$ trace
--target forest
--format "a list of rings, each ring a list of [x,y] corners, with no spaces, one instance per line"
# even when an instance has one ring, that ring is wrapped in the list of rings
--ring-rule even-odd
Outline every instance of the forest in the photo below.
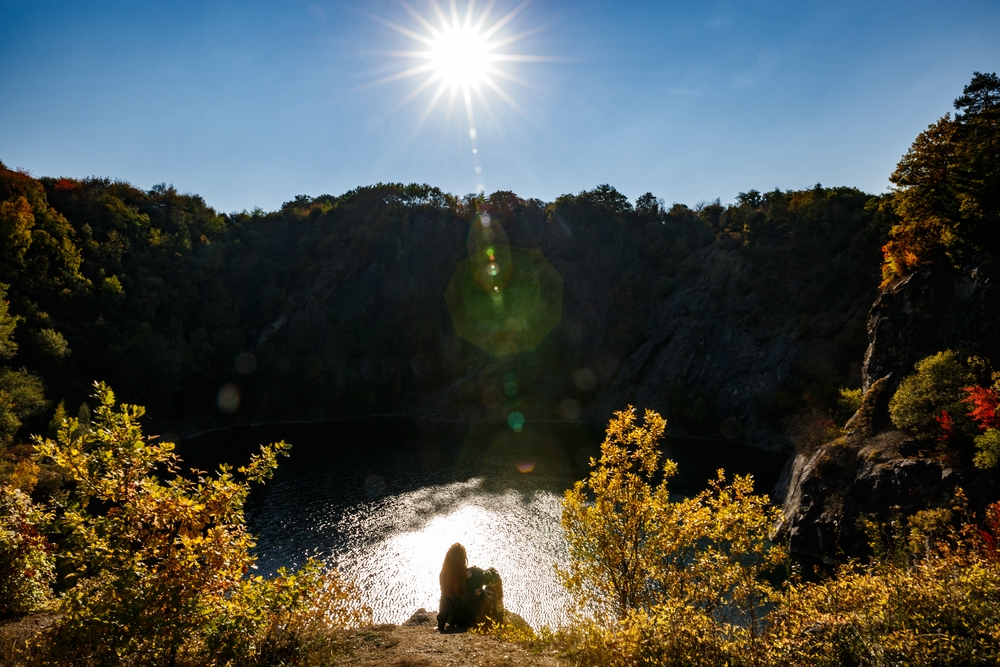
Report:
[[[44,429],[55,413],[76,415],[96,379],[108,382],[127,401],[145,405],[161,422],[177,418],[192,430],[238,422],[419,412],[421,396],[442,395],[445,413],[479,403],[479,389],[463,386],[445,396],[445,391],[490,355],[457,337],[443,297],[456,265],[465,255],[469,221],[481,208],[503,222],[512,246],[540,249],[565,280],[561,322],[538,347],[506,361],[537,377],[523,398],[540,416],[559,418],[559,402],[568,395],[587,406],[599,387],[575,388],[571,375],[582,366],[597,369],[594,382],[605,385],[613,368],[599,372],[602,358],[625,359],[642,339],[644,327],[657,303],[685,284],[695,283],[714,259],[707,247],[722,246],[752,258],[763,268],[746,287],[761,299],[759,329],[805,318],[827,308],[831,291],[870,302],[878,282],[879,248],[893,221],[884,199],[846,188],[741,193],[734,205],[666,206],[650,193],[632,203],[608,185],[545,203],[501,191],[484,198],[456,198],[428,186],[388,184],[361,188],[338,196],[298,197],[273,213],[218,214],[199,197],[159,185],[147,192],[105,179],[36,178],[5,168],[0,172],[0,220],[5,240],[0,282],[4,286],[9,336],[4,374],[7,398],[3,404],[5,445]],[[776,422],[811,402],[834,406],[839,386],[860,385],[856,364],[865,347],[863,321],[855,321],[772,396],[760,397],[760,413]],[[671,417],[692,430],[707,429],[716,416],[680,399]],[[216,400],[221,386],[238,387],[241,407],[223,412]]]
[[[671,204],[649,192],[632,202],[608,184],[545,203],[506,192],[458,197],[427,185],[377,184],[334,196],[297,196],[274,212],[221,213],[164,183],[147,191],[105,178],[38,177],[0,166],[0,617],[16,617],[59,601],[59,645],[87,664],[256,664],[288,659],[331,626],[361,623],[366,615],[348,604],[355,589],[316,564],[269,579],[249,575],[253,543],[242,518],[249,485],[266,481],[287,445],[267,446],[244,467],[185,478],[170,438],[147,438],[164,427],[188,434],[231,424],[388,414],[488,420],[516,409],[530,418],[609,422],[602,405],[621,387],[626,360],[644,345],[664,304],[674,304],[739,261],[754,269],[725,288],[724,296],[750,304],[739,315],[740,326],[763,337],[786,336],[792,351],[784,375],[746,398],[753,414],[731,427],[724,397],[683,378],[658,378],[665,402],[639,422],[633,409],[613,412],[599,462],[565,497],[562,518],[574,566],[559,575],[578,602],[578,624],[555,633],[498,629],[498,636],[530,646],[555,647],[578,664],[992,664],[1000,652],[996,633],[998,505],[974,506],[958,491],[949,507],[868,522],[869,554],[823,572],[803,573],[768,533],[781,514],[743,478],[721,477],[697,497],[677,502],[665,486],[677,467],[661,461],[655,446],[667,428],[711,438],[773,433],[778,447],[851,452],[890,429],[907,434],[921,458],[995,471],[1000,455],[1000,379],[990,345],[930,351],[901,377],[862,378],[868,306],[925,270],[955,280],[971,265],[990,268],[1000,247],[1000,78],[977,72],[948,113],[916,138],[879,196],[846,187],[740,192],[733,203]],[[561,287],[550,333],[512,353],[487,350],[462,336],[448,290],[477,250],[469,229],[486,216],[502,225],[505,242],[537,267],[548,261]],[[618,520],[639,558],[625,563],[605,537]],[[875,617],[865,606],[874,597],[896,616]],[[622,571],[637,579],[628,593],[620,585]],[[959,578],[953,591],[934,584]]]

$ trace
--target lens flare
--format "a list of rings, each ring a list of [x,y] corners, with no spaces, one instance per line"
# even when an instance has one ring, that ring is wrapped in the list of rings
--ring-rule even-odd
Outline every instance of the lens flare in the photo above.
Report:
[[[508,424],[515,432],[520,432],[524,426],[525,422],[524,416],[519,412],[512,412],[508,417]]]
[[[472,222],[468,244],[468,257],[459,263],[445,293],[445,299],[457,333],[466,340],[496,356],[504,356],[536,348],[561,319],[563,279],[538,249],[530,250],[511,248],[500,221],[481,211]],[[489,227],[482,224],[484,219],[490,219]],[[516,382],[510,386],[517,391]]]

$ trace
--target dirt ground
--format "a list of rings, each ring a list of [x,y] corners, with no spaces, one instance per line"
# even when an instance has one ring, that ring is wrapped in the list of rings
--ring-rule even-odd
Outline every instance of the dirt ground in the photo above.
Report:
[[[566,667],[569,663],[551,654],[534,654],[514,644],[507,643],[491,637],[466,633],[438,634],[433,614],[420,609],[403,625],[379,625],[341,632],[337,638],[335,651],[328,659],[320,659],[324,667],[433,667],[456,666],[481,667]],[[14,667],[21,663],[14,658],[16,649],[55,621],[57,617],[52,614],[37,614],[17,621],[0,624],[0,667]]]
[[[559,659],[554,655],[535,655],[516,645],[499,641],[495,638],[465,633],[438,634],[432,615],[421,609],[404,625],[381,625],[345,632],[341,651],[333,664],[363,667],[433,667],[453,666],[486,667],[516,666],[521,667],[565,667],[568,663]]]

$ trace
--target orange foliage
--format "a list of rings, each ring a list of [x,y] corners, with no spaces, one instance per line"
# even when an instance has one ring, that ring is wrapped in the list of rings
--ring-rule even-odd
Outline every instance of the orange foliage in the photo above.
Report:
[[[1000,413],[997,412],[1000,405],[1000,396],[996,390],[977,386],[964,387],[963,390],[967,396],[962,400],[972,408],[968,414],[978,425],[981,430],[1000,428]]]

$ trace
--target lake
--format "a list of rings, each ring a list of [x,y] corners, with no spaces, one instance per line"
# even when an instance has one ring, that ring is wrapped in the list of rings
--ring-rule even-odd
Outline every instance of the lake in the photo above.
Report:
[[[562,621],[566,597],[555,576],[554,564],[565,564],[567,556],[559,522],[562,492],[587,474],[590,456],[597,456],[604,429],[565,423],[526,424],[518,433],[504,424],[458,424],[392,417],[318,423],[237,427],[184,440],[177,448],[186,465],[212,470],[219,461],[242,465],[259,444],[283,439],[292,444],[291,457],[281,459],[273,480],[253,491],[246,510],[249,527],[258,537],[258,571],[269,575],[282,566],[295,567],[311,556],[354,576],[379,623],[401,623],[420,607],[436,611],[439,594],[438,575],[447,547],[457,541],[466,546],[470,565],[496,567],[504,581],[505,605],[536,627]],[[687,495],[700,491],[719,466],[733,473],[754,473],[759,491],[770,493],[787,456],[718,441],[668,438],[662,449],[680,465],[680,474],[671,481],[671,492]]]

